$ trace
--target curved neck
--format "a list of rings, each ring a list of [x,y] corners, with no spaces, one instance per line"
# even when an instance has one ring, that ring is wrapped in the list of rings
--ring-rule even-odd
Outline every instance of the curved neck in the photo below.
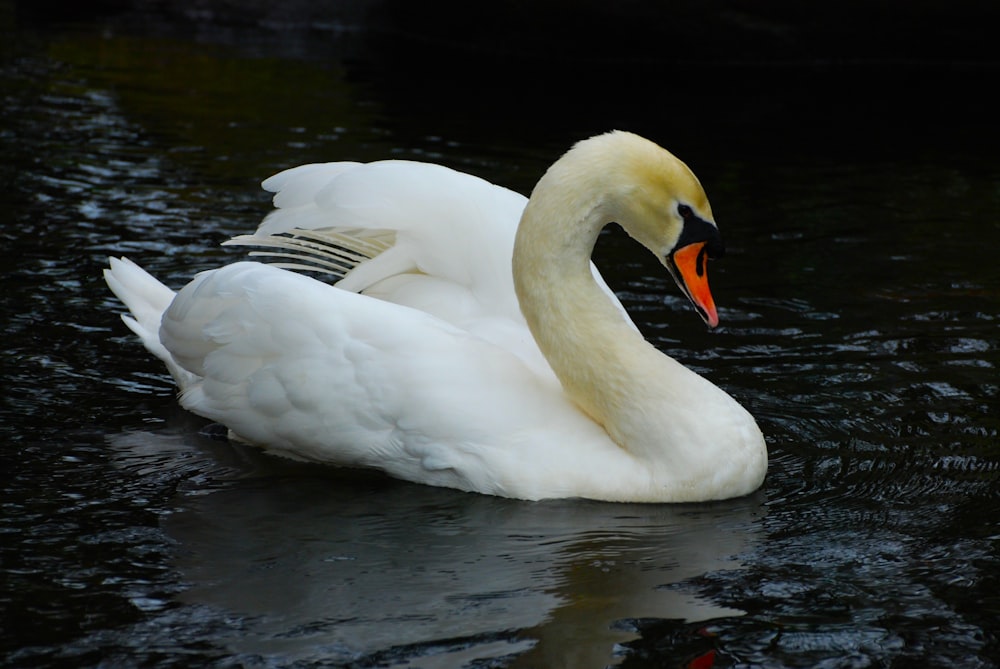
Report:
[[[660,494],[670,489],[670,499],[703,499],[707,490],[725,490],[727,495],[750,493],[763,479],[767,460],[764,439],[751,416],[725,392],[661,352],[646,341],[592,269],[590,259],[601,228],[613,221],[620,223],[631,236],[659,257],[676,246],[680,230],[663,221],[663,213],[676,208],[675,181],[689,186],[684,201],[704,201],[703,191],[683,165],[657,147],[618,132],[583,142],[550,167],[535,188],[520,220],[513,251],[513,280],[520,307],[534,339],[570,399],[606,431],[607,435],[640,465],[631,484],[648,486]]]
[[[523,213],[516,237],[513,258],[514,284],[523,314],[537,343],[569,397],[608,432],[615,442],[635,455],[651,450],[662,456],[662,444],[650,442],[651,435],[659,436],[669,419],[664,409],[684,399],[670,396],[678,393],[677,375],[696,376],[649,344],[595,280],[589,262],[599,232],[611,219],[604,202],[586,196],[593,189],[572,189],[571,193],[551,186],[548,173],[540,182]]]

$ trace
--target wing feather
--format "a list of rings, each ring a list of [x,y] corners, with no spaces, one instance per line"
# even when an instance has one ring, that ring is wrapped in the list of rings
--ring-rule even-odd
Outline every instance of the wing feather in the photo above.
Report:
[[[517,442],[515,434],[544,429],[556,415],[564,414],[587,430],[594,428],[565,398],[552,379],[538,376],[511,353],[414,309],[353,294],[303,276],[257,263],[243,262],[201,274],[179,293],[164,315],[159,337],[183,367],[203,378],[185,389],[180,402],[191,411],[226,424],[238,437],[279,453],[350,466],[393,467],[395,475],[415,475],[403,469],[438,472],[436,476],[466,477],[481,469],[483,458],[511,458],[497,451],[497,444]]]

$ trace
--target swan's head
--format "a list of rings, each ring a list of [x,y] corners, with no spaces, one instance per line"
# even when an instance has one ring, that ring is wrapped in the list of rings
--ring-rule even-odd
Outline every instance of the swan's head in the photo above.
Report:
[[[669,152],[650,141],[629,133],[615,132],[593,138],[595,146],[615,169],[607,174],[612,183],[605,186],[610,196],[606,202],[610,213],[629,235],[649,249],[667,268],[677,284],[710,327],[718,326],[718,316],[707,278],[707,261],[724,255],[724,246],[707,197],[697,177],[684,163]]]
[[[724,254],[724,244],[712,214],[710,204],[698,180],[687,166],[668,152],[658,147],[661,161],[637,165],[631,178],[634,182],[624,187],[629,196],[623,204],[620,223],[627,232],[657,256],[709,327],[716,327],[719,321],[713,297],[708,284],[707,263],[709,259],[721,258]]]

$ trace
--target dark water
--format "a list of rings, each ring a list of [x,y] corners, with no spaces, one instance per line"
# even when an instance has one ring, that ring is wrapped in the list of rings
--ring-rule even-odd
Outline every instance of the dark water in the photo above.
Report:
[[[813,667],[1000,667],[1000,217],[1000,139],[990,93],[1000,72],[995,61],[878,59],[857,63],[619,59],[485,53],[405,30],[373,30],[360,14],[345,10],[331,19],[217,15],[203,9],[177,13],[109,4],[105,15],[72,18],[41,5],[3,4],[0,126],[3,305],[2,514],[0,518],[0,660],[4,666]],[[127,255],[177,287],[194,273],[240,256],[217,243],[254,227],[269,205],[257,182],[280,168],[309,161],[400,157],[443,162],[524,192],[570,142],[613,127],[637,130],[673,149],[693,166],[707,188],[731,253],[711,269],[723,327],[708,334],[658,265],[619,234],[608,233],[598,249],[600,266],[652,341],[732,393],[757,416],[768,440],[772,464],[763,490],[749,498],[705,505],[641,506],[565,501],[532,504],[417,486],[367,475],[285,464],[220,440],[211,426],[177,408],[166,374],[133,341],[99,275],[107,254]]]

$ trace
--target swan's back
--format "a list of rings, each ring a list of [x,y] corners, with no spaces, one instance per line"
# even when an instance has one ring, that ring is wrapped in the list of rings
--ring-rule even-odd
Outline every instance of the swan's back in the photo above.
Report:
[[[511,261],[517,228],[528,199],[485,180],[435,164],[392,160],[369,163],[341,162],[302,165],[279,173],[262,182],[265,189],[273,191],[275,208],[252,235],[238,237],[230,242],[250,246],[270,246],[289,243],[288,235],[310,235],[299,248],[300,258],[308,256],[319,242],[348,248],[337,287],[422,311],[511,352],[539,374],[551,380],[551,370],[527,328],[513,286]],[[594,277],[631,325],[624,308],[593,265]],[[278,262],[279,266],[302,270],[303,265]]]

